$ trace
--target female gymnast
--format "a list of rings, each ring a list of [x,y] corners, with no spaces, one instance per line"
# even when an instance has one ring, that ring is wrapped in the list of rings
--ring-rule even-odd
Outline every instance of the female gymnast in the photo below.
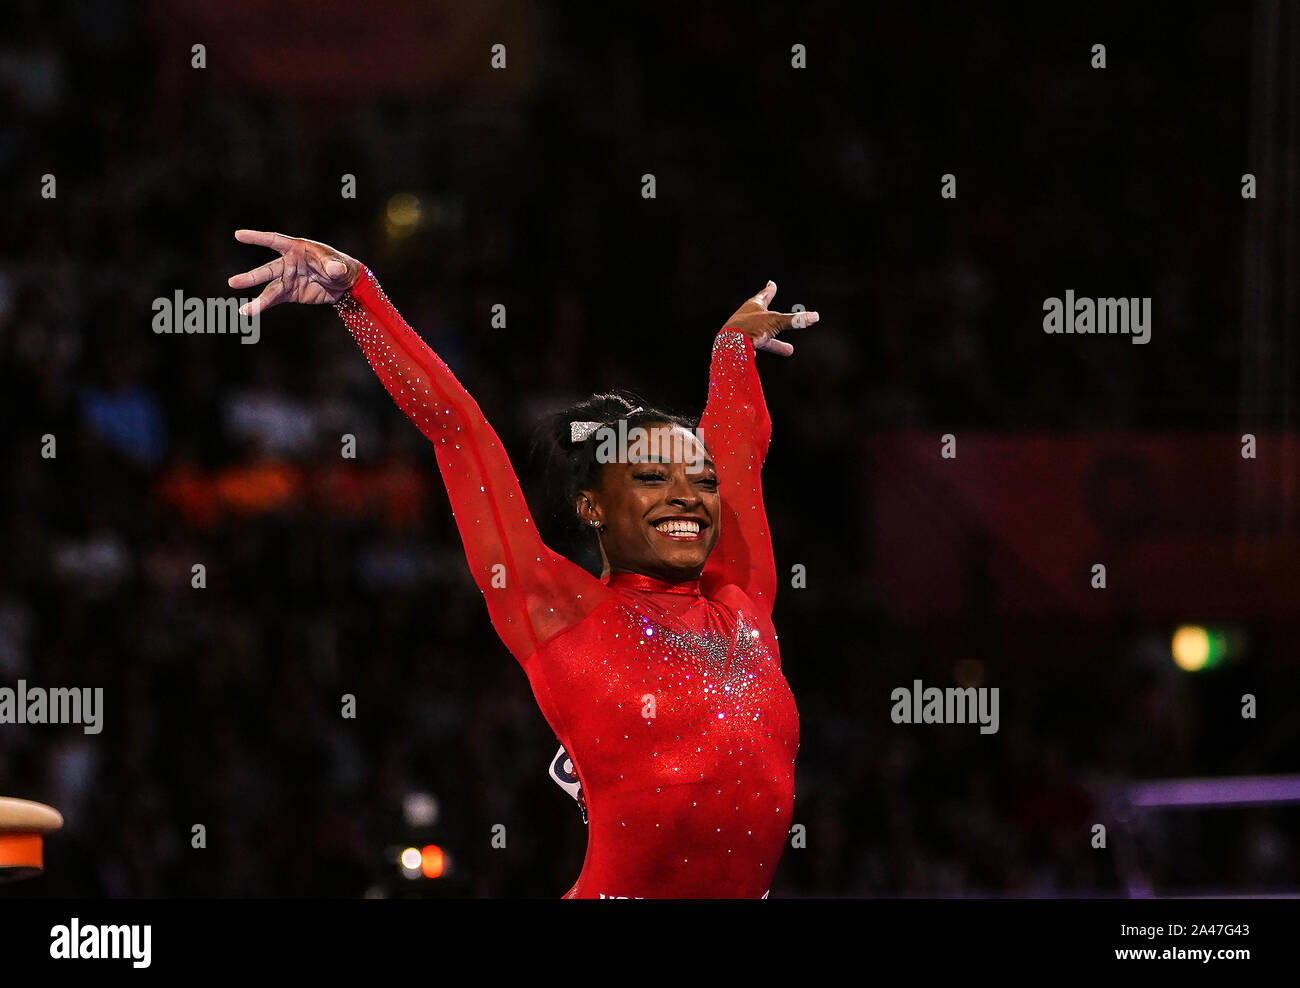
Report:
[[[538,705],[572,761],[589,824],[588,846],[581,873],[564,898],[766,897],[791,824],[798,729],[797,709],[781,669],[771,614],[777,581],[759,477],[772,430],[755,366],[756,348],[787,356],[794,350],[776,334],[817,321],[817,314],[767,311],[777,287],[771,282],[732,316],[714,339],[707,405],[698,425],[653,409],[634,408],[617,396],[593,396],[561,419],[557,435],[571,468],[575,514],[597,537],[605,568],[600,579],[546,547],[538,534],[503,446],[471,396],[393,307],[368,267],[320,242],[240,229],[236,240],[276,250],[280,258],[228,280],[234,290],[267,283],[260,296],[240,309],[249,317],[282,302],[333,304],[395,402],[432,443],[473,575],[499,636],[527,674]],[[601,442],[621,428],[621,436],[672,435],[671,455],[648,456],[625,447],[600,456]]]

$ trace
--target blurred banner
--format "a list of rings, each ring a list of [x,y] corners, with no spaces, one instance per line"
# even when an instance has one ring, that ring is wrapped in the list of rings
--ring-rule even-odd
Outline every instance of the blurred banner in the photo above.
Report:
[[[381,95],[428,96],[440,91],[456,95],[458,105],[475,98],[489,102],[518,100],[534,83],[535,49],[539,33],[537,8],[519,0],[485,0],[476,3],[402,2],[375,4],[313,0],[283,0],[274,4],[256,0],[167,0],[151,4],[149,19],[161,51],[174,51],[176,58],[163,61],[161,85],[166,89],[186,85],[192,45],[201,44],[206,47],[207,69],[225,87],[273,91],[280,98],[339,101],[370,101]],[[496,44],[505,45],[505,71],[492,69],[490,61]]]
[[[1258,433],[1254,459],[1244,458],[1242,433],[1099,433],[1075,436],[1003,436],[962,432],[956,439],[956,457],[942,459],[940,437],[933,433],[880,435],[868,441],[873,586],[881,606],[904,620],[975,613],[1073,617],[1100,621],[1120,616],[1177,621],[1192,614],[1222,618],[1295,618],[1300,597],[1300,523],[1275,464],[1295,463],[1300,441],[1295,435]],[[1105,589],[1094,588],[1096,564],[1105,565]],[[1255,474],[1272,482],[1242,482]]]

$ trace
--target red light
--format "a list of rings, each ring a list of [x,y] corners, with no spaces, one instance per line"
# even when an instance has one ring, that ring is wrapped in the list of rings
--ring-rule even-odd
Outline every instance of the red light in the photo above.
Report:
[[[444,854],[441,848],[436,845],[426,845],[421,852],[421,868],[424,876],[431,879],[440,877],[444,871]]]

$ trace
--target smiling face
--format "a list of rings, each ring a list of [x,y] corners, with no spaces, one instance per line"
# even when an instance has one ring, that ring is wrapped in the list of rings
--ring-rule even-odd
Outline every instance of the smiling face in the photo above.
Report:
[[[633,443],[627,455],[601,465],[598,487],[578,493],[577,512],[584,523],[600,522],[601,542],[611,573],[631,572],[673,582],[698,579],[719,534],[721,504],[715,467],[697,438],[688,429],[663,423],[652,423],[642,427],[665,439],[644,453]]]

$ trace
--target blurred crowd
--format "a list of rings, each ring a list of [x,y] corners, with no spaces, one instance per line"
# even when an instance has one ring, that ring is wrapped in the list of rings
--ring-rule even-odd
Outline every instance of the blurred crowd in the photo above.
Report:
[[[802,727],[795,820],[807,827],[807,848],[786,852],[772,895],[1123,894],[1135,881],[1165,888],[1296,888],[1300,857],[1286,808],[1170,815],[1130,821],[1137,865],[1091,843],[1110,785],[1131,779],[1283,770],[1296,753],[1296,729],[1216,722],[1206,696],[1243,687],[1300,704],[1282,631],[1258,628],[1254,664],[1193,684],[1169,665],[1157,628],[1025,627],[988,617],[955,653],[933,628],[905,626],[873,604],[866,435],[894,429],[1202,428],[1232,425],[1242,226],[1236,182],[1245,141],[1249,25],[1224,6],[1179,19],[1159,47],[1138,45],[1158,29],[1138,16],[1103,80],[1088,74],[1088,21],[1003,22],[970,12],[946,27],[901,4],[867,14],[846,3],[789,28],[781,4],[762,3],[735,24],[694,5],[667,4],[633,28],[543,10],[531,45],[531,75],[516,93],[477,98],[474,78],[432,94],[371,93],[344,61],[321,101],[286,98],[252,78],[185,70],[167,5],[17,3],[0,44],[0,391],[4,477],[0,517],[0,682],[104,687],[105,731],[0,725],[0,794],[48,800],[67,817],[45,877],[3,894],[162,896],[561,895],[579,872],[586,835],[576,806],[545,775],[556,743],[470,581],[430,447],[390,401],[330,307],[271,309],[254,347],[229,336],[158,336],[149,329],[154,297],[230,295],[225,279],[269,258],[232,240],[236,227],[269,228],[326,242],[369,263],[404,316],[457,373],[502,435],[551,544],[591,564],[531,446],[542,413],[592,391],[628,386],[673,409],[700,411],[712,332],[770,276],[782,287],[775,304],[820,310],[790,361],[762,364],[775,432],[765,483],[779,566],[807,565],[808,589],[783,591],[775,617]],[[1155,298],[1164,318],[1150,347],[1082,347],[1040,333],[1038,299],[1088,284]],[[917,679],[951,684],[955,659],[972,659],[1003,695],[1003,731],[990,739],[971,727],[905,728],[889,722],[889,690]],[[452,866],[439,882],[404,880],[394,851],[428,842],[445,848]],[[810,69],[789,70],[790,39],[808,44]],[[388,208],[397,193],[419,200],[415,223]],[[944,172],[957,174],[959,199],[938,198]],[[657,175],[657,199],[640,198],[643,173]],[[358,177],[357,198],[339,195],[342,174]],[[507,848],[491,847],[493,825],[507,826]],[[356,719],[340,716],[343,694],[356,696]]]

